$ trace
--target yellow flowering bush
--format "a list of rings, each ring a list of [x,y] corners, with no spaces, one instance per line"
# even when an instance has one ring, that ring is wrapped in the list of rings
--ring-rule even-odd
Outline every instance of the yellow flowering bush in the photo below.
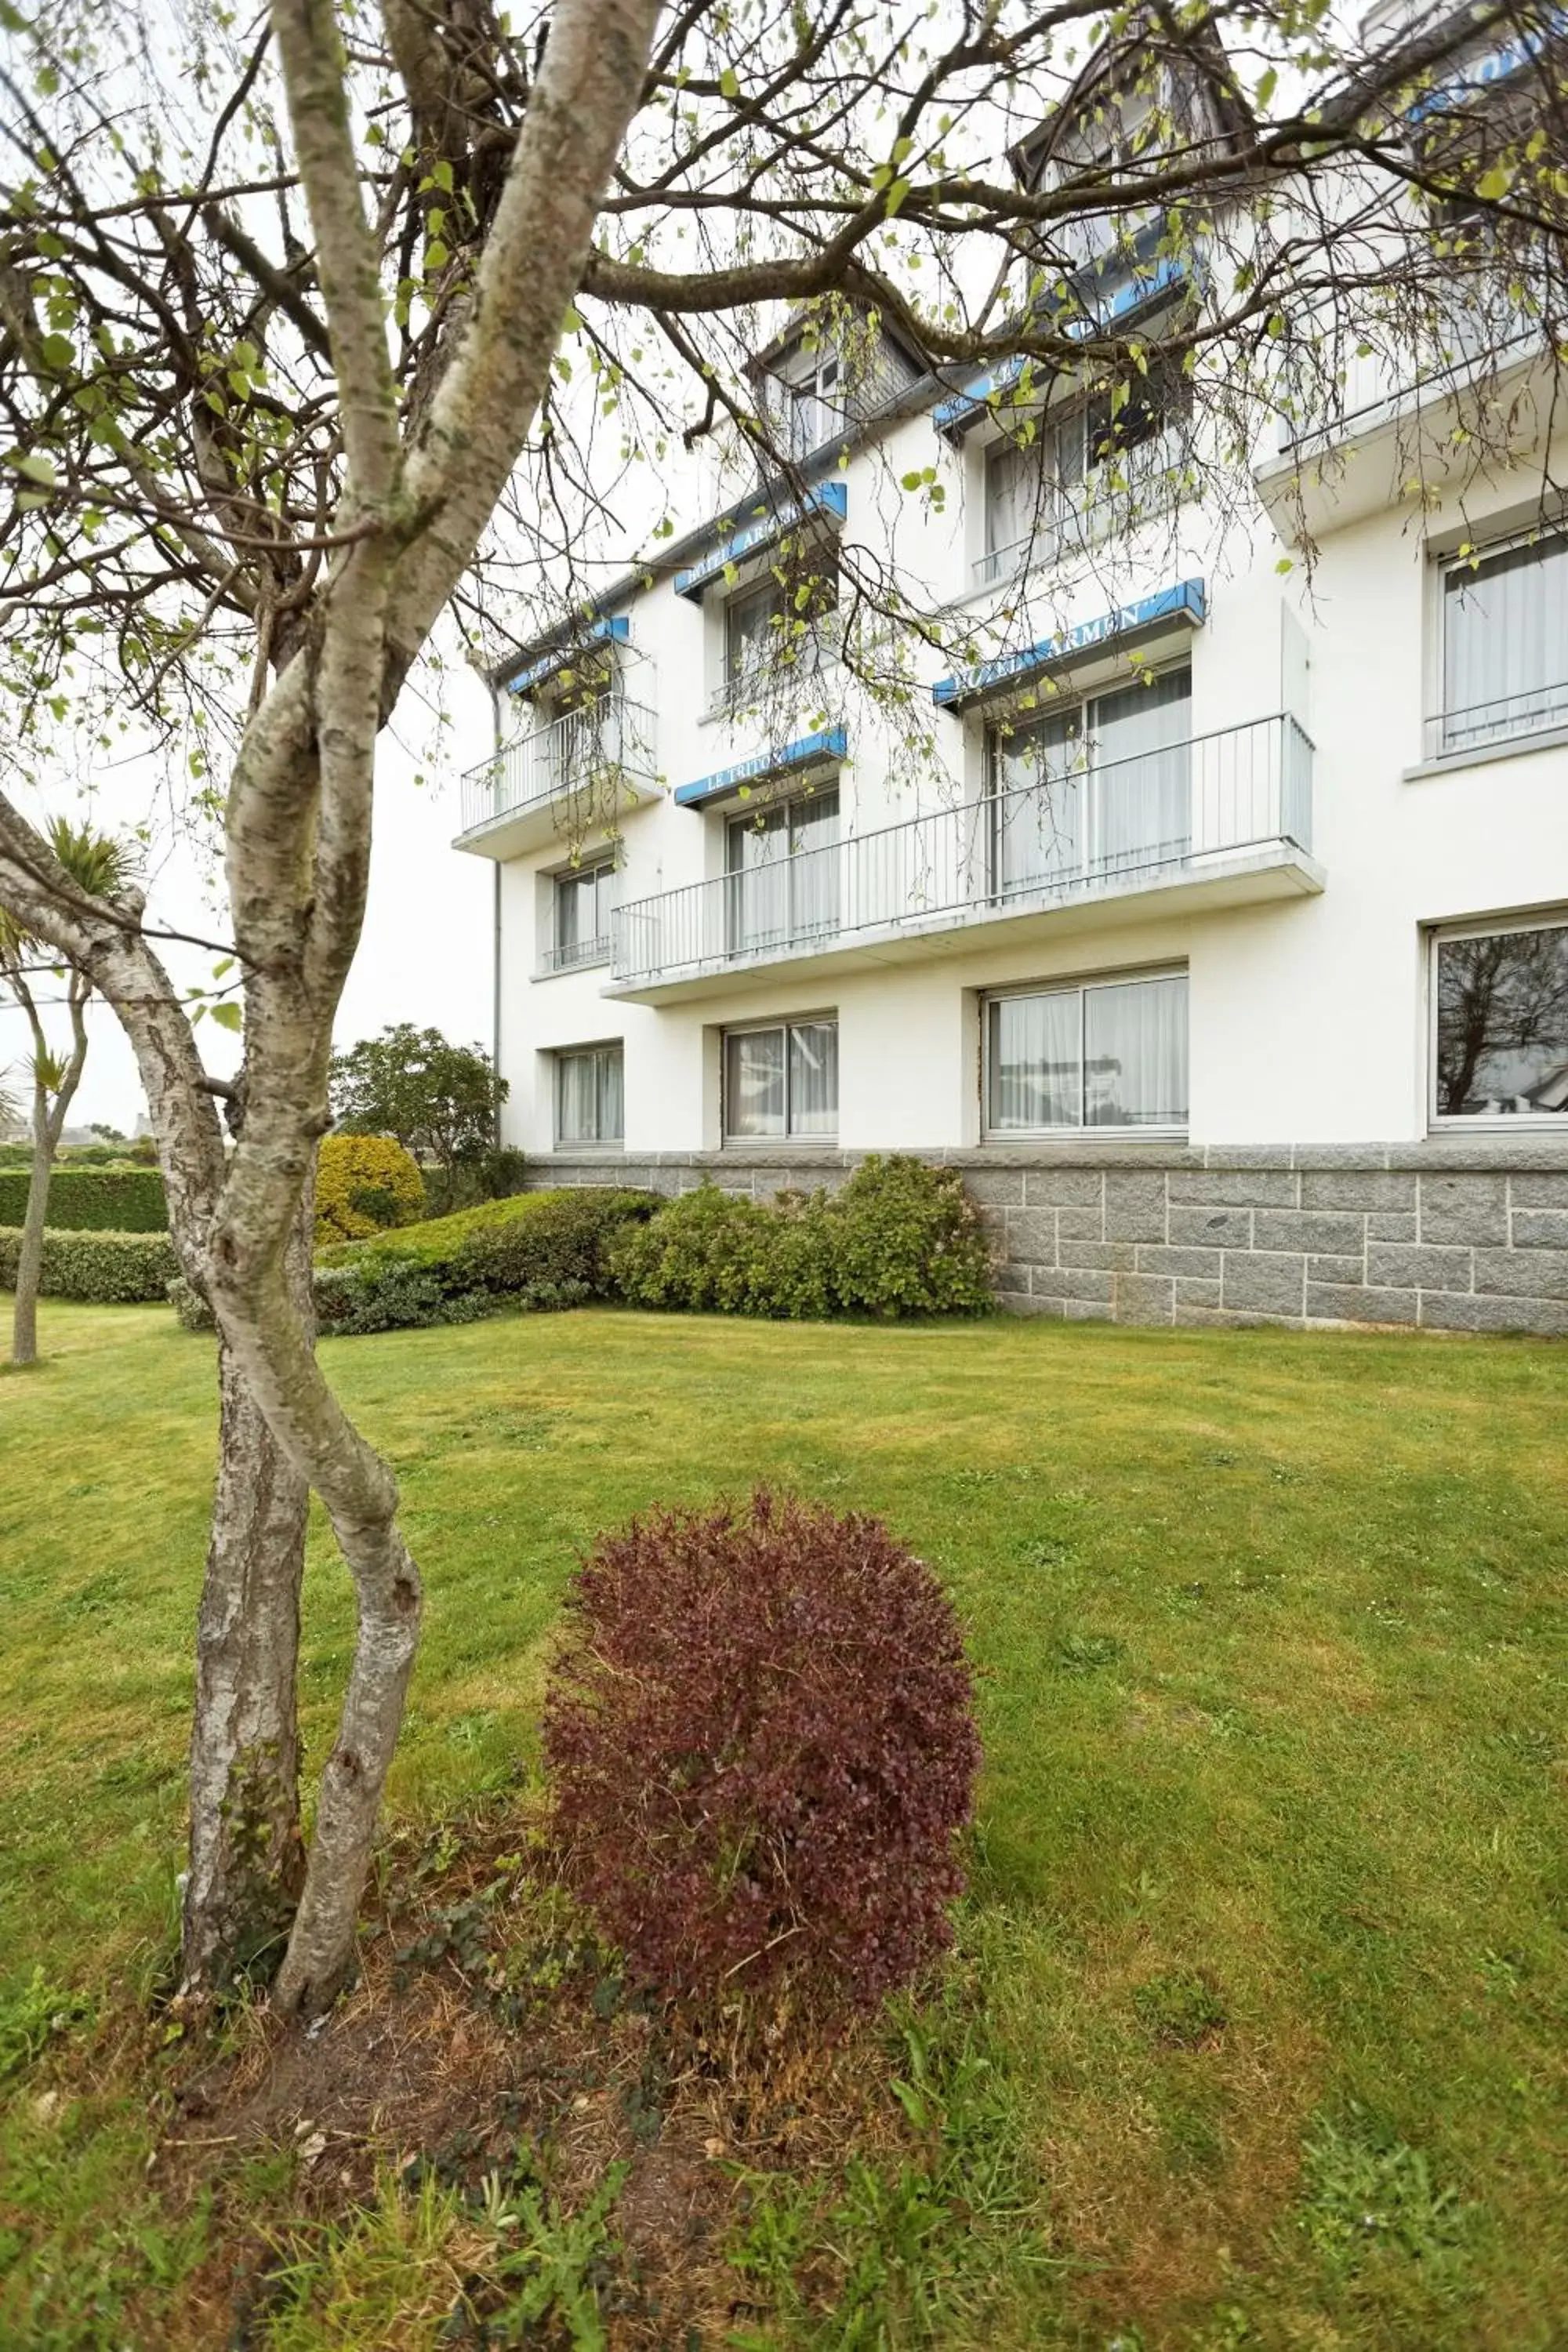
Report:
[[[315,1235],[317,1245],[363,1238],[386,1228],[405,1224],[422,1215],[425,1188],[416,1164],[408,1150],[394,1138],[335,1133],[324,1138],[320,1148],[316,1181]]]

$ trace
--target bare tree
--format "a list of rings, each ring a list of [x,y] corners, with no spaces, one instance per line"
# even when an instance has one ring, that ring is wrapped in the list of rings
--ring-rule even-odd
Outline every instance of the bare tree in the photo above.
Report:
[[[14,168],[0,224],[0,404],[12,446],[0,541],[4,681],[35,754],[58,700],[127,698],[156,736],[219,771],[228,907],[246,1029],[226,1152],[213,1088],[139,900],[86,898],[15,802],[0,799],[0,898],[113,1002],[138,1052],[183,1263],[217,1312],[223,1404],[218,1501],[203,1604],[184,1953],[193,1981],[233,1967],[252,1917],[291,1922],[275,1998],[294,2011],[329,2001],[353,1965],[354,1916],[417,1639],[421,1596],[388,1469],[351,1423],[316,1363],[300,1265],[300,1218],[327,1111],[331,1024],[363,921],[377,737],[449,607],[470,635],[509,618],[507,583],[563,612],[579,597],[583,520],[603,510],[606,432],[616,465],[720,434],[752,480],[800,484],[801,459],[753,359],[784,304],[834,332],[868,321],[947,383],[1010,370],[992,394],[1021,436],[1062,386],[1097,386],[1114,452],[1155,368],[1194,386],[1194,466],[1244,467],[1258,404],[1333,400],[1345,337],[1405,347],[1437,330],[1458,266],[1433,232],[1434,205],[1479,206],[1532,315],[1552,331],[1563,195],[1552,153],[1531,143],[1557,100],[1555,35],[1542,12],[1502,5],[1357,42],[1335,40],[1312,5],[1168,6],[1106,16],[1084,1],[925,0],[558,0],[511,27],[482,0],[274,0],[254,33],[191,0],[177,86],[166,13],[47,0],[3,84]],[[303,1485],[321,1495],[356,1590],[358,1638],[299,1899],[292,1702]],[[902,643],[965,645],[964,632],[866,555],[838,583],[852,656],[908,708]],[[1479,42],[1528,37],[1529,121],[1484,141],[1415,127]],[[1084,225],[1124,257],[1157,249],[1183,299],[1120,330],[1082,266]],[[564,384],[563,329],[590,370],[591,389]]]

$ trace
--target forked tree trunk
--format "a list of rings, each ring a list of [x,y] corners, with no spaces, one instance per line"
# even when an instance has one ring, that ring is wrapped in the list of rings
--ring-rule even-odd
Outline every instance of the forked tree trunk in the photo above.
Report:
[[[309,1483],[275,1439],[225,1339],[219,1337],[219,1457],[197,1633],[197,1678],[190,1756],[190,1843],[183,1915],[182,1976],[186,1986],[219,1990],[240,1977],[265,1981],[281,1959],[304,1881],[305,1859],[300,1810],[300,1750],[297,1703],[301,1589],[309,1503]],[[297,1313],[313,1328],[310,1290],[314,1187],[308,1186],[289,1248],[289,1281]]]
[[[241,1976],[266,1977],[281,1956],[305,1874],[299,1798],[300,1754],[296,1696],[308,1485],[275,1441],[226,1345],[220,1338],[218,1467],[197,1631],[197,1680],[190,1757],[190,1845],[183,1913],[182,1974],[186,1985],[217,1990]]]

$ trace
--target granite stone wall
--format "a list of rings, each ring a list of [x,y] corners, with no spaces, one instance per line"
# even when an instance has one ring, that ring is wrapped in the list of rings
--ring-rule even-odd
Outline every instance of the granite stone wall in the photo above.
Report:
[[[1144,1324],[1378,1325],[1456,1330],[1568,1333],[1568,1134],[1528,1142],[1497,1139],[1396,1146],[1231,1149],[1083,1144],[926,1154],[960,1169],[996,1244],[1000,1304],[1015,1313]],[[634,1183],[673,1194],[710,1178],[726,1189],[764,1199],[782,1187],[836,1186],[861,1155],[820,1151],[758,1153],[543,1158],[529,1164],[531,1183]]]

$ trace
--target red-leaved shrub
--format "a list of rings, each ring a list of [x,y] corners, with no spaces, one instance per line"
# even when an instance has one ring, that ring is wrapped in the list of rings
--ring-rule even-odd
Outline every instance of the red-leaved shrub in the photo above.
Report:
[[[790,1978],[833,2000],[866,2007],[910,1977],[951,1939],[947,1907],[963,1886],[956,1837],[969,1819],[980,1754],[970,1675],[954,1612],[934,1578],[878,1520],[757,1493],[747,1508],[654,1512],[596,1544],[568,1592],[565,1642],[547,1694],[543,1738],[571,1881],[639,1981],[698,2000]]]

